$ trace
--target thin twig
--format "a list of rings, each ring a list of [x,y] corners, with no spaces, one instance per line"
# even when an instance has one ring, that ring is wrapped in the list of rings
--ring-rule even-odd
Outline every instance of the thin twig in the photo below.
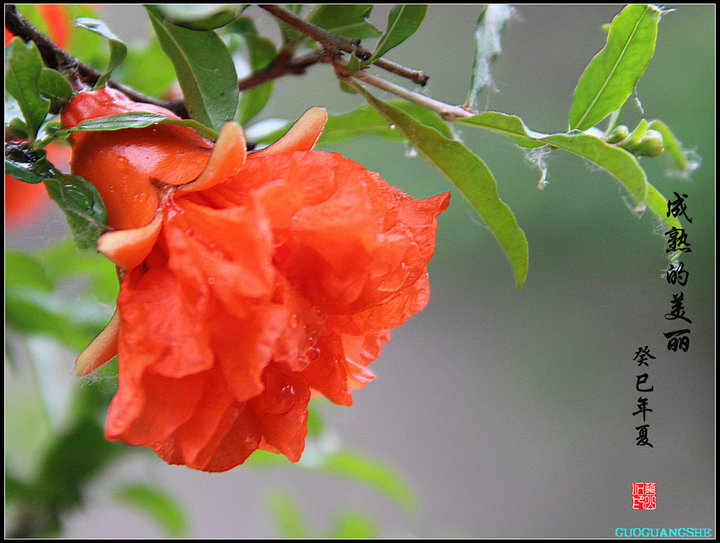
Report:
[[[319,62],[327,62],[327,53],[322,49],[318,49],[301,56],[294,57],[280,53],[273,63],[265,69],[252,74],[246,78],[239,81],[238,85],[240,92],[277,78],[287,75],[301,75],[305,73],[307,68]]]
[[[418,93],[412,91],[388,81],[370,74],[364,71],[360,71],[350,76],[382,90],[389,92],[407,100],[422,106],[437,113],[447,120],[453,120],[457,118],[468,117],[474,115],[462,107],[450,105]]]
[[[343,38],[332,33],[307,21],[281,6],[272,4],[260,4],[259,7],[323,45],[326,49],[342,51],[348,53],[354,53],[363,61],[373,56],[371,52],[360,47],[360,41]],[[420,71],[409,68],[383,58],[372,63],[380,68],[410,80],[423,86],[427,83],[429,76]]]

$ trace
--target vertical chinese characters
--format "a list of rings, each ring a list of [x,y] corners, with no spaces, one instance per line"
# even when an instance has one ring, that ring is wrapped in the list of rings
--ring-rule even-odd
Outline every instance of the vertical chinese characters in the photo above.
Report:
[[[691,330],[679,322],[678,328],[664,333],[665,338],[668,339],[667,349],[674,352],[680,351],[687,352],[689,348]],[[686,253],[691,252],[690,244],[687,239],[688,233],[685,228],[673,227],[665,233],[668,243],[666,253]],[[693,223],[692,218],[687,215],[687,206],[685,202],[688,196],[674,192],[675,199],[667,201],[667,217],[681,218],[689,224]],[[670,311],[665,314],[665,319],[673,321],[680,320],[691,325],[692,321],[687,315],[684,305],[684,292],[680,291],[672,296]],[[684,264],[678,260],[672,263],[666,273],[666,280],[673,285],[686,286],[690,273],[684,268]]]
[[[653,447],[649,440],[648,433],[649,424],[646,421],[646,413],[654,411],[649,406],[649,398],[642,395],[637,398],[637,410],[633,412],[633,416],[641,415],[643,424],[635,427],[638,432],[636,439],[636,445]],[[649,367],[649,360],[657,358],[651,354],[648,346],[638,348],[633,359],[636,362],[638,367]],[[652,392],[654,389],[654,385],[648,385],[649,374],[646,372],[636,375],[636,391],[642,393]]]

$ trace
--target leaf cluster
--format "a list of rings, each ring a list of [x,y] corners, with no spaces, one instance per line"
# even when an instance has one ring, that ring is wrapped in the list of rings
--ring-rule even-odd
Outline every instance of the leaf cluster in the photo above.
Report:
[[[142,90],[168,88],[174,79],[178,82],[189,119],[180,121],[213,140],[223,123],[235,119],[256,134],[252,123],[271,100],[275,77],[300,73],[316,62],[329,62],[336,71],[342,89],[362,95],[368,104],[346,114],[331,116],[321,142],[330,142],[368,134],[405,142],[436,167],[469,202],[492,232],[510,261],[518,289],[528,274],[529,250],[525,236],[512,211],[501,199],[496,180],[482,158],[454,137],[449,127],[453,122],[506,135],[519,147],[561,150],[579,156],[614,176],[631,196],[638,214],[647,208],[670,226],[679,226],[674,218],[665,216],[663,198],[649,182],[638,158],[667,154],[681,174],[688,174],[695,165],[667,125],[659,120],[641,120],[632,131],[620,122],[623,110],[653,55],[662,10],[652,5],[630,5],[621,10],[608,27],[607,43],[580,76],[570,107],[567,132],[543,135],[528,129],[520,118],[500,112],[476,112],[479,95],[491,84],[490,65],[501,53],[500,37],[512,19],[513,8],[503,4],[481,7],[475,32],[476,50],[467,102],[463,108],[451,107],[368,75],[372,66],[413,77],[421,72],[391,65],[385,56],[419,31],[428,9],[425,5],[397,5],[390,8],[384,32],[368,21],[374,5],[260,6],[273,16],[280,31],[280,44],[260,34],[245,5],[206,4],[202,5],[146,5],[155,40],[141,50],[127,48],[102,21],[85,17],[77,20],[78,27],[102,38],[109,44],[110,56],[95,85],[106,84],[114,71],[138,85],[150,59],[165,58],[159,65],[171,65],[160,85],[152,76]],[[43,182],[67,215],[81,246],[91,246],[104,227],[102,204],[93,188],[80,180],[61,176],[36,152],[52,140],[67,137],[71,131],[58,131],[46,116],[71,96],[69,83],[58,72],[45,67],[32,43],[11,43],[5,84],[22,116],[12,117],[6,127],[28,142],[28,153],[5,154],[8,169],[26,182]],[[111,130],[141,127],[158,122],[176,122],[148,114],[131,114],[89,121],[72,130]],[[369,92],[368,84],[394,92],[406,101],[384,102]],[[257,144],[268,143],[270,134],[259,132]],[[361,40],[375,39],[375,48],[364,48]],[[34,140],[42,126],[46,137]],[[608,118],[605,128],[597,126]]]

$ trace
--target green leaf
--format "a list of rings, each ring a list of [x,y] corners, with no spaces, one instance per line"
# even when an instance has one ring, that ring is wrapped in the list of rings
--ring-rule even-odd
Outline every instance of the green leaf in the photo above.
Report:
[[[367,62],[369,64],[380,58],[393,48],[399,45],[415,33],[422,23],[427,11],[427,5],[417,4],[411,4],[407,5],[397,5],[393,7],[389,13],[387,27],[384,33],[380,39],[373,54]]]
[[[325,427],[324,422],[322,418],[319,414],[317,409],[315,408],[315,404],[311,403],[308,407],[308,415],[307,424],[308,434],[307,434],[309,438],[319,438],[323,434]]]
[[[52,291],[53,287],[53,283],[40,260],[36,256],[23,252],[11,249],[5,249],[5,283],[6,287],[24,286],[47,292]]]
[[[347,113],[329,116],[322,133],[318,141],[318,145],[332,145],[353,139],[357,137],[374,136],[397,142],[405,142],[406,140],[402,134],[390,126],[387,121],[377,109],[369,105],[365,104]],[[422,123],[435,129],[448,138],[452,138],[452,133],[447,123],[439,116],[433,112],[419,105],[403,100],[388,101],[388,104],[404,111]],[[285,134],[293,123],[289,123],[285,126],[255,139],[258,144],[268,144],[275,141]]]
[[[99,34],[93,32],[89,32],[83,28],[72,26],[68,51],[75,57],[101,71],[107,66],[107,40]],[[98,13],[92,6],[79,4],[70,4],[65,6],[69,21],[81,17],[85,17],[93,19],[98,18]]]
[[[475,54],[473,64],[471,87],[468,96],[467,102],[472,108],[477,108],[477,101],[480,92],[493,82],[490,72],[490,65],[502,51],[500,37],[506,26],[513,12],[513,8],[509,5],[503,4],[489,4],[483,8],[476,24],[475,35]]]
[[[79,251],[72,239],[67,239],[53,244],[38,253],[37,258],[42,264],[43,270],[56,281],[84,278],[90,282],[89,293],[103,302],[113,303],[117,296],[119,287],[117,274],[114,264],[105,257],[94,251]]]
[[[682,175],[688,175],[698,166],[697,162],[688,159],[688,152],[682,146],[680,142],[665,123],[659,120],[653,120],[649,125],[649,129],[655,130],[661,133],[663,138],[664,150],[670,156],[676,170]]]
[[[127,54],[127,47],[107,26],[102,20],[86,17],[80,17],[74,21],[75,26],[86,29],[107,39],[110,47],[110,56],[107,67],[95,84],[93,88],[100,88],[108,81],[113,71],[122,64]]]
[[[146,484],[138,483],[129,483],[117,488],[114,493],[116,499],[125,505],[133,507],[146,514],[164,530],[168,537],[184,537],[187,532],[188,526],[185,513],[177,501],[167,493],[159,489]]]
[[[98,237],[107,230],[107,212],[99,193],[93,185],[81,177],[57,172],[56,176],[44,181],[49,195],[60,207],[65,214],[77,244],[81,248],[91,249],[96,247]]]
[[[82,503],[84,486],[123,451],[127,450],[121,445],[105,440],[103,436],[103,429],[94,421],[85,419],[78,422],[62,434],[49,450],[45,458],[38,477],[34,485],[40,498],[52,508],[61,511],[74,505]]]
[[[237,111],[239,96],[236,70],[230,53],[225,44],[215,32],[208,30],[201,31],[193,30],[174,25],[163,20],[157,9],[151,6],[145,6],[162,47],[173,63],[189,114],[192,118],[218,132],[224,123],[233,120]]]
[[[297,499],[285,491],[276,490],[267,494],[265,500],[269,507],[279,533],[279,536],[284,539],[300,539],[309,537],[309,532],[304,519],[304,515]]]
[[[526,147],[537,146],[546,144],[575,154],[602,168],[618,179],[634,199],[637,206],[646,203],[648,191],[647,179],[644,171],[633,155],[623,149],[607,143],[598,137],[580,132],[548,135],[530,131],[518,117],[497,112],[485,112],[474,116],[457,120],[458,123],[484,128],[513,138],[517,143]]]
[[[37,132],[49,111],[51,102],[40,96],[39,89],[39,81],[43,68],[42,58],[36,46],[32,41],[25,44],[22,39],[16,37],[10,42],[9,49],[6,53],[6,64],[5,83],[6,91],[15,98],[22,112],[28,133],[28,138],[30,142],[34,141]]]
[[[65,138],[74,132],[81,131],[108,131],[125,129],[130,128],[143,128],[157,124],[172,124],[189,127],[197,131],[200,135],[213,140],[216,140],[218,136],[217,132],[196,121],[188,119],[173,119],[156,114],[147,112],[135,112],[133,113],[125,113],[90,119],[81,122],[75,127],[58,130],[54,135],[59,138]]]
[[[56,172],[53,166],[46,158],[46,151],[42,149],[29,148],[25,142],[11,142],[5,145],[4,161],[5,165],[5,172],[19,180],[24,182],[36,184],[54,176]]]
[[[125,84],[147,95],[161,97],[165,97],[176,79],[175,71],[170,59],[166,56],[157,39],[152,39],[149,43],[143,46],[130,46],[127,57],[123,65],[116,70],[116,77]]]
[[[363,539],[367,540],[377,538],[377,529],[372,517],[361,512],[355,511],[347,511],[337,516],[334,520],[334,525],[327,537],[331,539]]]
[[[667,212],[668,208],[668,201],[654,186],[649,185],[647,204],[647,208],[663,221],[666,226],[673,228],[682,229],[683,227],[679,219],[671,214],[668,216]]]
[[[163,4],[161,5],[154,5],[158,10],[165,20],[176,25],[195,30],[210,30],[224,26],[239,17],[247,5],[243,4]]]
[[[57,111],[68,102],[71,97],[73,92],[71,84],[57,71],[47,68],[42,68],[38,82],[39,92],[45,97],[51,99],[52,103],[52,110]]]
[[[7,324],[13,328],[26,334],[36,334],[50,337],[78,352],[87,346],[89,342],[102,328],[105,322],[96,315],[92,315],[92,309],[67,298],[62,298],[51,292],[26,286],[14,286],[6,289],[5,298],[5,313]]]
[[[372,488],[389,497],[402,506],[409,512],[415,512],[419,505],[419,500],[413,488],[400,476],[392,469],[383,463],[364,455],[355,452],[345,451],[338,451],[326,455],[323,461],[318,467],[321,471],[357,481]]]
[[[240,98],[240,102],[238,122],[242,125],[246,124],[261,111],[268,101],[272,92],[274,81],[270,81],[246,90],[242,94]],[[268,38],[253,34],[243,34],[242,36],[248,48],[250,65],[254,74],[268,67],[276,59],[276,50],[274,44]]]
[[[334,34],[351,39],[377,38],[383,34],[366,20],[373,8],[374,5],[335,4],[315,6],[308,18],[308,22],[325,29]]]
[[[389,125],[385,117],[374,107],[367,105],[363,105],[348,113],[339,115],[330,115],[318,143],[323,144],[333,144],[348,140],[354,137],[372,135],[395,141],[405,141],[403,135]],[[425,125],[434,128],[444,136],[452,139],[452,133],[447,123],[439,116],[423,107],[404,100],[386,102],[392,106],[403,111]]]
[[[580,156],[607,171],[619,180],[634,199],[636,205],[642,205],[647,201],[648,187],[647,179],[644,171],[632,154],[624,150],[606,143],[600,138],[583,133],[571,134],[559,134],[547,136],[544,141],[555,147],[562,149]]]
[[[572,129],[586,130],[596,124],[623,104],[634,90],[637,82],[644,73],[654,53],[658,25],[662,12],[656,5],[631,4],[624,8],[614,19],[611,25],[606,45],[591,61],[580,78],[575,91],[570,113],[569,122]]]
[[[283,46],[291,44],[300,34],[298,30],[284,22],[277,19],[275,19],[279,26],[281,33]],[[303,4],[284,4],[283,7],[288,10],[297,15],[299,15],[302,10]],[[292,46],[290,50],[295,49]]]
[[[374,98],[363,89],[361,91],[370,104],[377,108],[405,137],[415,150],[441,171],[465,197],[484,221],[498,241],[506,254],[514,271],[517,289],[521,287],[527,277],[529,260],[527,240],[514,215],[508,206],[499,198],[496,181],[486,164],[459,141],[445,137],[436,130],[417,121],[409,115],[396,108]]]
[[[6,122],[5,126],[6,130],[10,132],[11,136],[16,139],[24,140],[28,139],[28,134],[27,127],[24,121],[17,117],[15,117]]]

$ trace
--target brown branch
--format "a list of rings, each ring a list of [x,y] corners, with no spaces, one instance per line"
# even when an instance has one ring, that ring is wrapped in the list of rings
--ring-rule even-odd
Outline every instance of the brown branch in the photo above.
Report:
[[[343,38],[332,33],[307,21],[281,6],[272,4],[259,4],[258,6],[277,18],[288,24],[321,44],[328,50],[342,51],[348,53],[354,53],[362,60],[366,60],[372,56],[371,52],[360,47],[360,40],[354,40]],[[373,63],[375,66],[410,80],[423,86],[427,83],[429,77],[421,71],[411,69],[383,58],[380,58]]]
[[[327,62],[327,54],[324,50],[319,49],[298,57],[293,56],[282,52],[278,55],[273,63],[265,69],[255,73],[238,82],[239,91],[243,91],[271,80],[287,75],[300,75],[304,74],[307,68],[319,62]]]

